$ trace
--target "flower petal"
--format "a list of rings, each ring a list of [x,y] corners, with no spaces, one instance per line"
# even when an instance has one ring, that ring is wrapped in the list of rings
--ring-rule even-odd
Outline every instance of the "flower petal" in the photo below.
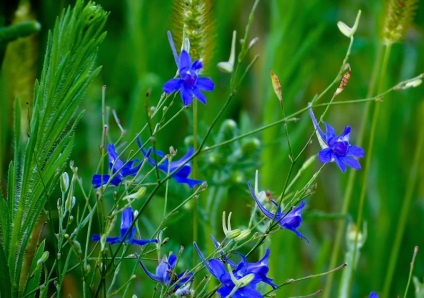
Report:
[[[186,50],[182,50],[180,56],[178,68],[180,74],[182,71],[182,70],[191,68],[192,64],[190,55],[189,54]]]
[[[156,243],[159,241],[156,239],[149,240],[137,239],[131,239],[129,242],[129,244],[136,244],[141,246],[145,245],[149,243]]]
[[[358,146],[350,146],[348,149],[347,154],[345,155],[355,157],[357,158],[364,157],[364,149]]]
[[[326,127],[326,139],[327,145],[329,140],[329,139],[335,137],[335,131],[333,127],[329,124],[324,121],[322,121]]]
[[[346,170],[346,166],[344,162],[341,158],[342,157],[340,157],[336,155],[334,155],[334,159],[338,167],[339,167],[342,172],[345,172]]]
[[[200,77],[202,78],[198,78],[197,81],[196,85],[199,89],[207,91],[213,91],[214,87],[215,86],[213,80],[207,77]]]
[[[191,104],[193,100],[193,93],[192,89],[187,88],[183,85],[182,85],[180,90],[182,99],[183,99],[183,104],[186,106]]]
[[[323,163],[327,163],[333,161],[334,157],[334,155],[332,149],[328,148],[327,148],[320,151],[319,151],[318,155],[318,159]]]
[[[206,98],[199,88],[196,85],[192,90],[192,91],[194,95],[198,100],[204,104],[206,104]]]
[[[110,178],[110,175],[104,174],[106,175],[98,174],[94,174],[92,178],[92,183],[95,188],[98,188],[103,185],[107,184]]]
[[[195,60],[192,65],[191,68],[196,71],[199,71],[202,67],[203,69],[203,63],[199,60]]]
[[[361,169],[361,165],[360,165],[359,161],[358,161],[352,157],[346,156],[342,157],[341,156],[341,160],[348,166],[352,168],[357,170]]]
[[[177,182],[181,184],[182,183],[186,184],[191,188],[192,188],[196,185],[199,185],[203,183],[205,181],[203,180],[199,180],[187,178],[182,177],[175,175],[173,177]]]
[[[314,125],[315,129],[324,141],[326,140],[326,136],[322,130],[321,129],[319,125],[311,107],[311,103],[309,101],[308,106],[310,109],[309,108],[309,113]]]
[[[258,198],[257,198],[251,185],[249,181],[248,183],[249,190],[250,192],[252,197],[253,197],[262,213],[268,217],[268,218],[273,219],[274,217],[274,213],[271,212],[266,209],[260,202]],[[276,220],[278,220],[279,219],[277,215]]]
[[[170,43],[171,48],[175,61],[175,62],[178,68],[178,60],[179,62],[177,51],[176,53],[176,49],[173,41],[171,32],[169,30],[167,33],[169,43]]]
[[[181,86],[182,86],[183,82],[182,80],[178,78],[174,78],[166,82],[163,86],[163,91],[168,94],[170,94],[176,91],[180,90]]]
[[[122,242],[122,238],[120,237],[107,237],[106,239],[106,243],[107,242],[111,244],[114,244]]]
[[[124,238],[126,233],[126,240],[127,238],[129,242],[130,241],[132,240],[135,234],[135,226],[132,227],[131,231],[127,234],[128,229],[130,228],[134,220],[134,218],[133,211],[131,207],[128,207],[123,210],[122,214],[120,230],[121,230],[121,238]]]
[[[338,139],[341,141],[345,141],[349,142],[350,136],[351,127],[350,126],[346,126],[343,132],[339,137]]]
[[[153,274],[148,270],[147,269],[144,264],[140,261],[139,262],[142,268],[149,277],[150,278],[153,280],[158,281],[156,282],[162,283],[162,278],[160,276]]]

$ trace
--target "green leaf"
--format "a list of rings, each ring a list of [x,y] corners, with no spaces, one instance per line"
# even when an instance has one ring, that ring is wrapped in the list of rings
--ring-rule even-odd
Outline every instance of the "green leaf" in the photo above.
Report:
[[[0,246],[0,297],[6,298],[11,297],[11,285],[10,280],[9,269],[7,263],[7,259],[2,246]]]
[[[89,84],[99,72],[100,68],[95,66],[98,46],[105,36],[103,28],[107,19],[108,13],[92,2],[85,4],[83,0],[77,0],[74,8],[68,8],[56,22],[53,31],[49,33],[44,63],[40,80],[35,83],[33,112],[29,130],[29,138],[27,144],[21,144],[18,135],[20,130],[15,131],[15,146],[14,167],[9,181],[8,204],[8,209],[14,221],[9,225],[14,227],[10,232],[10,248],[6,250],[12,287],[12,296],[22,296],[26,285],[22,282],[30,272],[22,271],[24,261],[28,256],[24,252],[35,248],[28,247],[30,237],[39,216],[43,209],[50,207],[45,204],[57,183],[57,175],[65,167],[73,147],[73,132],[81,116],[77,110]],[[2,222],[1,233],[5,230]]]
[[[43,240],[43,241],[39,246],[36,253],[35,253],[30,269],[30,274],[28,277],[27,285],[26,287],[24,296],[27,297],[35,297],[37,287],[38,289],[39,287],[40,280],[41,278],[42,268],[43,268],[42,264],[45,260],[44,261],[39,263],[39,261],[42,257],[44,252],[45,244],[45,240]]]

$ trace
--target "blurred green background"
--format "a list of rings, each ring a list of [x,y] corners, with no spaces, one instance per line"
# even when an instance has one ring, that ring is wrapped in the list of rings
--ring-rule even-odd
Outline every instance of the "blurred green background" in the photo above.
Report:
[[[263,0],[258,7],[249,39],[260,38],[249,54],[261,57],[243,82],[221,121],[232,117],[245,131],[281,118],[278,101],[273,92],[269,75],[270,68],[280,77],[287,115],[303,107],[332,82],[340,68],[349,40],[339,32],[336,23],[340,20],[353,25],[358,9],[363,11],[350,58],[352,78],[338,100],[351,100],[365,98],[375,61],[386,1],[351,1],[307,0],[289,1]],[[108,34],[99,51],[98,64],[104,68],[91,87],[83,104],[86,113],[76,133],[77,144],[72,155],[88,189],[94,169],[98,165],[101,136],[101,85],[107,85],[106,104],[116,111],[126,131],[126,141],[131,140],[146,121],[146,90],[152,89],[148,105],[155,105],[160,97],[162,85],[175,74],[176,69],[165,31],[175,29],[173,2],[168,0],[144,1],[96,1],[111,13],[106,28]],[[390,298],[404,293],[414,245],[424,249],[424,164],[422,158],[415,175],[411,176],[413,158],[424,116],[424,94],[423,87],[392,93],[382,101],[373,153],[365,155],[371,160],[363,219],[368,223],[368,237],[361,253],[357,271],[354,276],[352,297],[365,297],[372,290],[382,290],[407,184],[411,179],[416,181],[408,218],[390,292]],[[284,231],[272,236],[271,275],[276,283],[328,270],[337,224],[344,219],[337,216],[341,209],[348,173],[341,173],[333,163],[325,167],[319,178],[317,192],[308,199],[301,231],[311,242],[300,241],[294,234]],[[11,103],[16,96],[30,103],[34,80],[40,74],[48,31],[63,8],[73,1],[31,0],[31,15],[43,26],[39,33],[6,49],[1,73],[0,144],[1,167],[0,180],[4,190],[7,165],[11,159]],[[215,0],[212,6],[211,57],[204,73],[216,82],[215,92],[207,93],[208,105],[199,105],[199,136],[203,135],[229,94],[229,75],[218,72],[216,63],[227,60],[230,52],[232,31],[237,29],[238,39],[242,37],[253,0]],[[424,72],[424,3],[419,1],[414,21],[403,42],[394,45],[385,77],[387,87]],[[261,189],[266,189],[277,195],[281,192],[289,164],[287,146],[282,125],[255,136],[261,141],[260,164]],[[225,191],[228,197],[219,209],[240,213],[234,220],[234,225],[243,224],[253,202],[247,194],[246,181],[254,181],[254,169],[230,183]],[[333,106],[325,118],[340,134],[346,125],[352,126],[351,143],[356,143],[365,104]],[[157,148],[167,151],[168,146],[183,148],[185,136],[191,133],[191,116],[188,110],[175,124],[166,128],[158,138]],[[301,114],[299,121],[289,123],[290,136],[294,152],[299,152],[313,130],[308,114]],[[326,276],[286,286],[277,293],[278,297],[305,295],[324,287]],[[355,221],[358,213],[358,202],[363,173],[358,171],[347,219]],[[173,247],[186,246],[186,252],[191,250],[191,227],[187,226],[187,233],[169,233]],[[4,24],[10,24],[12,13],[18,5],[17,1],[3,1]],[[419,251],[413,273],[422,280],[424,274],[424,255]],[[310,156],[319,150],[315,141],[303,155],[295,170]],[[121,134],[111,116],[111,143]],[[309,168],[297,185],[305,183],[314,172]],[[204,169],[209,157],[206,153],[199,159],[199,167]],[[211,187],[218,186],[204,171],[202,177]],[[159,222],[161,213],[149,210],[153,222]],[[334,275],[333,292],[341,276],[340,271]],[[137,273],[143,284],[149,282],[140,269]],[[179,110],[179,96],[173,109]],[[176,219],[174,224],[178,226],[182,219]],[[213,145],[213,136],[206,144]],[[341,251],[338,265],[343,262]],[[174,194],[182,189],[175,187]],[[316,116],[324,110],[317,109]]]

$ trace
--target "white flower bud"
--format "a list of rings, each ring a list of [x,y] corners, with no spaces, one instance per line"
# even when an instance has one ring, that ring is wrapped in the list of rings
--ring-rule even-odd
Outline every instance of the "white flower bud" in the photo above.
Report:
[[[354,24],[351,28],[341,21],[338,22],[337,25],[342,34],[344,34],[346,37],[351,38],[355,33],[357,29],[359,22],[359,21],[361,14],[361,10],[359,10]]]

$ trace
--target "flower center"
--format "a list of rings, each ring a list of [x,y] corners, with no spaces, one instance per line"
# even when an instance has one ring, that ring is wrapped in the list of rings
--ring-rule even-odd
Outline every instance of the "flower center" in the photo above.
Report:
[[[346,141],[336,141],[331,148],[337,155],[344,156],[346,155],[349,145],[350,144]]]
[[[188,70],[188,71],[183,74],[182,73],[182,78],[184,82],[184,85],[189,88],[194,88],[196,84],[197,80],[197,75],[194,71],[190,70]]]

